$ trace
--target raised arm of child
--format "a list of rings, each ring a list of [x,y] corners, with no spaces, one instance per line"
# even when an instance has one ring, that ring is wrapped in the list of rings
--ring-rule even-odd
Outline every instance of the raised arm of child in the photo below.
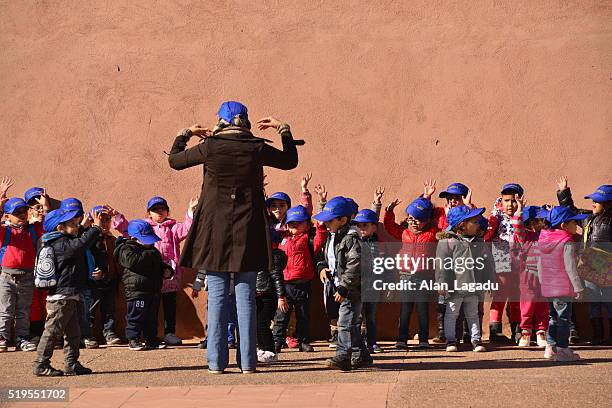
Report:
[[[194,212],[198,204],[199,199],[198,197],[194,197],[190,199],[187,213],[185,217],[185,221],[181,223],[176,223],[173,227],[174,232],[179,242],[183,241],[187,236],[193,222],[193,218]]]
[[[301,178],[301,189],[300,204],[306,208],[309,214],[313,215],[312,214],[313,211],[312,196],[308,189],[308,185],[312,177],[312,173],[308,173]]]
[[[403,234],[404,228],[395,222],[394,208],[401,203],[401,199],[395,199],[385,208],[384,219],[383,223],[386,231],[392,236],[397,239],[401,239]]]

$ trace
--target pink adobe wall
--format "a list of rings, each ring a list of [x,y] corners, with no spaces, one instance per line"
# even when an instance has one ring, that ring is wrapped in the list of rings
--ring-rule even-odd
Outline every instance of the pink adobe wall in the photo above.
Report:
[[[45,186],[54,197],[77,196],[89,207],[106,201],[133,218],[143,216],[145,200],[158,193],[168,198],[176,216],[181,218],[190,196],[199,192],[201,169],[176,172],[169,168],[162,150],[168,150],[177,130],[195,122],[212,126],[220,101],[237,98],[249,106],[252,119],[272,114],[290,123],[296,137],[306,139],[297,170],[290,172],[269,171],[270,191],[284,190],[296,197],[302,173],[314,171],[313,183],[326,183],[331,194],[349,195],[366,206],[377,184],[387,186],[386,201],[399,196],[405,202],[420,192],[422,179],[435,177],[441,187],[458,180],[473,187],[475,203],[489,207],[504,182],[521,182],[531,203],[554,202],[555,176],[566,173],[577,198],[603,183],[611,183],[612,5],[601,1],[389,1],[283,2],[105,1],[86,6],[81,2],[14,2],[1,0],[0,5],[0,130],[0,174],[16,178],[15,194],[33,185]]]

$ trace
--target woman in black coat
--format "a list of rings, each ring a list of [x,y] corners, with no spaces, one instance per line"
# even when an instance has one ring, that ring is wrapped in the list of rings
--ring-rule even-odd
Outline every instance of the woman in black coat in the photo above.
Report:
[[[229,293],[230,273],[234,274],[240,344],[238,349],[237,361],[243,372],[254,372],[256,365],[256,318],[255,291],[257,271],[269,270],[271,247],[263,191],[263,165],[286,170],[296,168],[298,161],[297,151],[289,126],[271,117],[256,122],[259,129],[275,128],[281,135],[283,150],[279,150],[268,145],[265,140],[254,136],[250,130],[247,108],[238,102],[224,102],[218,112],[219,120],[213,131],[196,125],[180,132],[174,142],[169,158],[170,166],[176,171],[203,164],[204,182],[192,226],[186,239],[180,265],[206,271],[208,278],[208,363],[210,372],[221,373],[227,367],[229,356],[226,339],[227,327],[227,297]],[[204,140],[196,146],[186,149],[189,139],[195,135]]]

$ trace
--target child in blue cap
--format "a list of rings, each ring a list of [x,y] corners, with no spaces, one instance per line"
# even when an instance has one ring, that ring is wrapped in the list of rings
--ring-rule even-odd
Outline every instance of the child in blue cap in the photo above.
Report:
[[[402,240],[402,248],[400,253],[414,259],[423,258],[431,258],[435,255],[437,239],[436,235],[439,231],[436,220],[433,218],[434,208],[430,200],[424,197],[419,197],[409,204],[405,210],[407,217],[407,229],[395,223],[394,207],[399,204],[399,200],[395,200],[386,208],[384,223],[387,230],[392,235]],[[409,335],[409,326],[412,310],[416,309],[419,322],[419,348],[425,349],[430,347],[428,339],[429,327],[429,303],[431,299],[431,292],[424,290],[417,290],[413,291],[405,291],[400,306],[399,332],[395,348],[406,349]],[[414,282],[415,287],[420,288],[424,281],[431,281],[434,275],[433,270],[427,268],[427,265],[420,263],[416,270],[400,270],[400,276],[402,280]],[[443,328],[439,328],[439,339],[444,337]],[[439,316],[439,322],[443,320],[442,316]]]
[[[442,198],[446,200],[444,207],[435,207],[433,211],[433,217],[437,224],[439,230],[445,230],[448,226],[447,215],[450,209],[462,205],[466,205],[475,209],[475,206],[471,203],[472,191],[467,186],[459,182],[456,182],[451,184],[443,191],[439,193],[439,198]],[[429,179],[423,183],[424,187],[422,198],[431,199],[436,190],[436,180]]]
[[[478,306],[483,297],[487,285],[496,282],[495,269],[490,251],[479,234],[480,227],[478,218],[485,212],[484,208],[473,209],[467,206],[458,206],[451,209],[448,214],[449,225],[446,232],[439,235],[439,241],[436,252],[436,264],[435,279],[439,287],[438,291],[446,300],[446,308],[444,326],[447,343],[446,352],[458,352],[458,345],[456,337],[456,326],[461,306],[464,306],[464,314],[469,326],[473,351],[478,352],[486,351],[481,341],[481,330],[478,311]]]
[[[276,192],[266,198],[265,204],[272,223],[277,231],[285,231],[287,222],[285,218],[288,210],[291,207],[292,201],[288,194],[281,192]],[[301,189],[300,205],[307,209],[308,213],[312,214],[313,211],[312,196],[308,188],[308,184],[312,178],[312,173],[308,173],[302,177],[300,185]]]
[[[336,285],[335,301],[339,303],[338,330],[338,341],[335,357],[325,361],[328,367],[344,371],[367,366],[373,362],[360,332],[360,319],[362,306],[361,293],[361,242],[358,229],[350,226],[350,220],[355,207],[345,197],[335,197],[326,204],[322,211],[312,218],[324,223],[329,232],[324,251],[324,259],[318,263],[317,267],[319,274],[325,276],[330,275]],[[356,348],[361,351],[355,353]]]
[[[172,267],[164,263],[160,252],[154,245],[161,240],[156,234],[148,220],[130,220],[127,230],[130,239],[118,238],[114,254],[119,265],[124,268],[122,279],[127,303],[126,322],[126,336],[129,350],[138,351],[145,349],[159,349],[167,347],[157,336],[157,330],[158,312],[163,280],[171,278],[174,272]],[[144,343],[140,341],[144,337]]]
[[[30,340],[30,310],[34,287],[34,270],[38,240],[43,234],[42,223],[30,224],[28,220],[29,205],[21,198],[15,197],[4,201],[3,210],[6,220],[4,224],[0,225],[0,352],[7,351],[11,336],[11,327],[14,323],[15,346],[17,350],[34,351],[37,346]]]
[[[584,296],[584,286],[578,274],[574,241],[574,236],[577,231],[578,223],[587,218],[588,214],[578,214],[568,207],[558,206],[552,208],[547,218],[551,228],[541,230],[538,240],[538,247],[540,258],[538,265],[538,269],[541,285],[542,295],[547,298],[550,305],[550,317],[546,348],[544,354],[545,359],[554,359],[558,361],[577,361],[580,357],[569,348],[570,326],[573,300],[581,300]]]
[[[526,199],[522,197],[517,200],[518,208],[512,219],[514,229],[513,248],[519,259],[520,275],[520,307],[521,315],[519,347],[529,347],[535,325],[536,342],[539,347],[547,346],[546,335],[549,318],[549,306],[546,299],[542,296],[537,267],[539,259],[537,244],[541,230],[548,227],[546,221],[547,211],[539,206],[526,206]]]
[[[373,290],[373,282],[376,275],[373,273],[374,259],[383,255],[385,249],[380,247],[377,231],[378,227],[379,217],[377,213],[370,209],[363,209],[357,213],[353,221],[359,230],[361,238],[364,244],[362,255],[363,274],[362,291],[363,299],[362,314],[365,325],[365,332],[366,344],[370,353],[383,353],[382,349],[377,343],[377,334],[376,319],[377,305],[381,300],[380,291]]]
[[[496,270],[499,287],[493,294],[490,310],[490,342],[507,342],[508,338],[503,335],[502,328],[502,315],[505,307],[511,325],[512,337],[511,341],[517,342],[521,335],[519,330],[520,314],[519,266],[517,258],[512,256],[510,248],[513,242],[514,230],[512,219],[518,208],[518,199],[524,195],[524,189],[517,183],[504,184],[500,192],[501,196],[496,201],[489,222],[489,229],[484,237],[485,241],[492,242],[492,251],[496,266]]]
[[[82,375],[92,373],[91,369],[82,366],[79,361],[80,325],[83,297],[83,292],[87,286],[86,278],[88,270],[85,251],[95,243],[101,232],[101,220],[99,212],[92,214],[93,226],[79,237],[80,224],[78,220],[78,209],[65,209],[61,208],[47,213],[44,224],[45,233],[42,238],[43,246],[52,248],[56,281],[56,285],[49,288],[46,305],[47,315],[44,331],[40,339],[37,350],[37,357],[34,363],[33,371],[36,376]],[[63,336],[66,342],[64,349],[65,357],[65,368],[63,372],[52,367],[50,363],[54,347]]]
[[[566,175],[558,179],[558,189],[557,193],[559,204],[571,208],[577,212],[589,215],[582,223],[583,232],[582,236],[583,240],[582,246],[583,252],[582,258],[587,269],[596,264],[598,259],[602,265],[609,264],[612,253],[612,185],[607,184],[599,186],[594,192],[583,197],[592,201],[591,209],[580,210],[575,207]],[[585,282],[590,308],[590,320],[592,331],[591,345],[612,345],[612,295],[612,288],[608,282],[594,282],[588,279]],[[608,321],[604,321],[602,310],[607,309]],[[604,338],[605,326],[608,326],[608,339]],[[592,274],[593,280],[595,280],[596,274]]]
[[[292,311],[295,311],[296,319],[296,327],[295,336],[299,350],[305,352],[315,351],[310,344],[309,326],[310,322],[310,302],[312,287],[312,281],[314,277],[314,256],[320,252],[326,236],[325,232],[315,229],[310,222],[311,215],[308,209],[302,205],[298,205],[289,209],[286,214],[286,230],[278,231],[282,239],[277,247],[287,255],[287,264],[283,269],[284,282],[287,295],[288,309],[284,311],[279,309],[276,314],[274,328],[274,339],[276,346],[276,353],[280,352],[285,344],[287,329]],[[286,345],[291,346],[289,340]]]

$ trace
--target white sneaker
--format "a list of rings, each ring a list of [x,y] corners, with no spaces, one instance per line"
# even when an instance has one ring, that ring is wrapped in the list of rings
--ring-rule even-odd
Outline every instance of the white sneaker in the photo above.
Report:
[[[164,342],[169,345],[173,346],[182,344],[182,340],[173,333],[167,333],[164,338]]]
[[[580,356],[576,353],[574,353],[571,349],[567,348],[562,348],[558,347],[557,352],[555,357],[555,361],[562,362],[571,362],[580,360]]]
[[[549,360],[554,359],[556,353],[555,352],[554,346],[550,345],[547,344],[545,347],[544,358]]]
[[[263,363],[270,363],[278,361],[278,356],[274,353],[269,351],[265,351],[260,356],[258,352],[258,362]]]
[[[546,333],[545,331],[539,331],[536,333],[536,337],[537,345],[540,347],[545,347],[547,346]]]
[[[531,342],[531,335],[527,332],[523,332],[520,338],[518,343],[518,347],[529,347]]]
[[[454,344],[448,344],[446,347],[446,352],[457,352],[458,350],[457,346]]]

